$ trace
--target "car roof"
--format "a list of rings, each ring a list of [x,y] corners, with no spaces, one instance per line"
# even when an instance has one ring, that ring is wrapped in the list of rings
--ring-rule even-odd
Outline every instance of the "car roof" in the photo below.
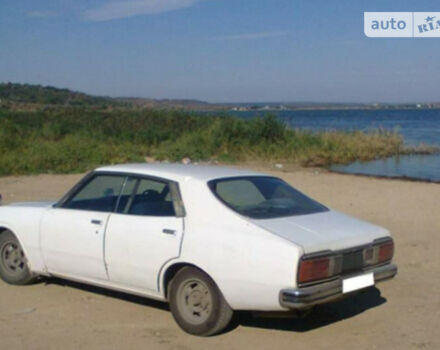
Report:
[[[159,163],[138,163],[134,164],[126,164],[112,165],[98,168],[94,171],[118,172],[152,176],[162,178],[179,182],[190,179],[195,179],[207,182],[208,181],[221,178],[247,176],[268,176],[267,174],[246,170],[237,169],[230,167],[187,164]]]

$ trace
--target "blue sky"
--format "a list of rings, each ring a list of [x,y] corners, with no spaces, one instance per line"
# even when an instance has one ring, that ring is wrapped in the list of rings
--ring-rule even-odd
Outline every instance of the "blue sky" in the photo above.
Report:
[[[215,102],[282,101],[349,102],[419,102],[439,101],[440,53],[440,38],[424,39],[388,39],[368,38],[363,35],[363,11],[440,11],[439,1],[379,0],[358,1],[348,0],[329,1],[313,0],[125,0],[2,0],[0,4],[0,81],[31,83],[64,87],[99,95],[165,98],[191,98]]]

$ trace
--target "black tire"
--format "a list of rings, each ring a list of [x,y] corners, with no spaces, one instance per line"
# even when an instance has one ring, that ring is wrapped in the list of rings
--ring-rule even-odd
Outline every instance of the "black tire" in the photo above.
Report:
[[[186,332],[191,334],[205,337],[214,335],[219,333],[227,327],[231,320],[233,315],[233,311],[227,303],[214,281],[206,274],[197,268],[191,267],[185,267],[178,271],[170,283],[169,290],[169,296],[170,308],[173,316],[178,325]]]
[[[29,269],[25,255],[19,242],[15,236],[11,231],[7,230],[0,233],[0,278],[8,284],[17,285],[26,285],[35,281],[36,277]]]

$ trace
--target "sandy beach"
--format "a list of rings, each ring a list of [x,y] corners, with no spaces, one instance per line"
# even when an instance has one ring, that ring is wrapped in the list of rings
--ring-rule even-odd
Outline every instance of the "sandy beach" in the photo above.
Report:
[[[13,287],[0,282],[0,349],[208,349],[327,349],[440,349],[440,343],[440,224],[440,184],[435,184],[371,178],[300,169],[292,172],[267,170],[328,206],[385,227],[392,232],[396,245],[395,261],[399,267],[399,274],[394,280],[337,303],[316,308],[312,314],[301,320],[279,319],[256,319],[243,312],[228,332],[219,336],[205,339],[187,335],[175,324],[166,304],[59,280],[50,280],[27,287]],[[4,203],[60,198],[82,175],[40,175],[0,178],[0,190]]]

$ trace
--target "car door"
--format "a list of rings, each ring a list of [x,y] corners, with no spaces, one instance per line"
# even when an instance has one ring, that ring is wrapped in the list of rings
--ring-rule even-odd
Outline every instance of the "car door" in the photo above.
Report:
[[[138,178],[134,191],[131,197],[119,207],[118,212],[110,215],[107,229],[105,245],[105,257],[110,281],[127,287],[158,292],[158,276],[163,265],[171,259],[179,256],[181,243],[183,235],[183,221],[184,211],[181,202],[177,184],[165,180],[146,178]]]
[[[47,211],[42,220],[40,231],[42,253],[47,269],[51,273],[90,279],[107,280],[108,278],[104,262],[104,252],[103,248],[105,232],[110,213],[114,211],[119,200],[127,177],[122,175],[93,174],[58,205]]]

